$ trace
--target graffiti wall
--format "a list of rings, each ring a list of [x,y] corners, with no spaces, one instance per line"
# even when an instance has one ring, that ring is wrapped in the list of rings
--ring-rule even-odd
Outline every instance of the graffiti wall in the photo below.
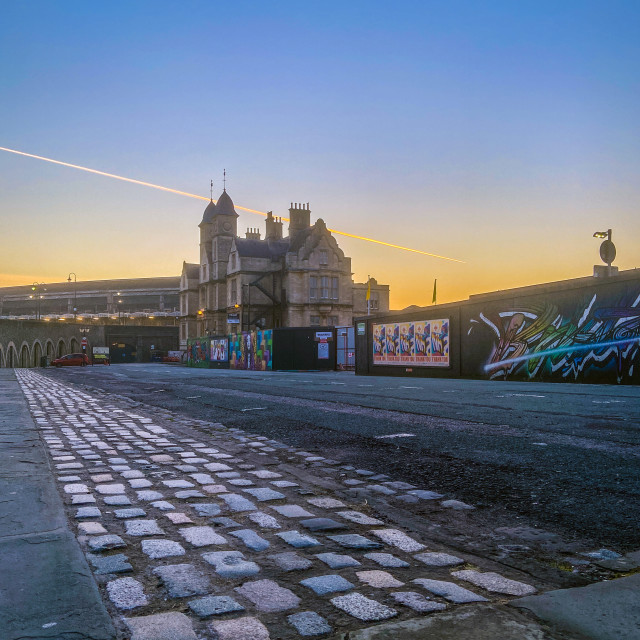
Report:
[[[502,301],[493,301],[486,305],[469,306],[466,321],[466,335],[463,335],[463,375],[482,376],[491,379],[513,379],[592,382],[640,383],[640,284],[622,286],[591,287],[576,291]]]
[[[373,365],[387,365],[440,366],[449,367],[449,319],[432,319],[428,320],[396,323],[378,324],[373,324]]]
[[[211,351],[210,360],[213,362],[227,362],[229,358],[228,351],[229,338],[211,338]]]
[[[263,371],[272,370],[273,340],[273,334],[272,330],[255,331],[229,335],[229,365],[231,369],[258,370]]]
[[[193,367],[209,368],[210,362],[210,338],[197,338],[187,340],[187,365]]]

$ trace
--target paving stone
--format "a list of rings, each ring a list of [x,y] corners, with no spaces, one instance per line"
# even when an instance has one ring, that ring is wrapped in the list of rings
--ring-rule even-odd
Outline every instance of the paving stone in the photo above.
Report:
[[[75,475],[73,476],[62,476],[58,477],[58,481],[65,483],[79,482],[82,480],[80,476]]]
[[[385,553],[368,553],[363,556],[372,560],[378,564],[385,567],[393,567],[400,568],[408,567],[411,565],[409,563],[396,557],[391,554]]]
[[[178,564],[158,567],[152,571],[154,574],[160,577],[170,598],[176,598],[207,594],[211,587],[211,583],[208,577],[193,565],[189,564]]]
[[[313,636],[325,634],[331,632],[331,628],[325,619],[315,612],[311,611],[307,611],[291,615],[287,617],[288,622],[295,627],[299,634],[303,636]]]
[[[80,469],[84,468],[84,464],[76,462],[78,463],[60,463],[55,465],[56,469],[62,470],[65,469]]]
[[[318,595],[324,595],[331,593],[342,591],[346,591],[354,588],[354,585],[341,576],[333,574],[304,579],[299,583],[313,590]]]
[[[241,474],[239,472],[235,471],[225,471],[221,472],[217,472],[216,474],[219,478],[228,479],[235,478],[233,479],[240,478]]]
[[[101,512],[99,508],[95,507],[80,507],[77,511],[75,517],[76,519],[89,518],[101,517]]]
[[[151,506],[158,509],[162,511],[167,511],[174,510],[175,508],[176,507],[169,502],[167,501],[162,500],[164,501],[155,501],[151,503]]]
[[[361,469],[356,469],[355,473],[362,476],[372,476],[376,474],[373,471]]]
[[[477,586],[492,592],[516,596],[524,596],[533,594],[538,590],[534,587],[527,584],[506,578],[495,572],[486,572],[482,573],[474,570],[464,570],[455,572],[450,575],[459,579],[467,581]]]
[[[292,530],[287,532],[277,533],[276,535],[295,548],[304,548],[322,545],[319,541],[312,537],[301,533],[296,530]]]
[[[130,470],[130,466],[126,465],[112,465],[111,468],[114,471],[120,472],[128,470]]]
[[[195,547],[199,547],[211,545],[221,545],[228,544],[228,542],[225,538],[214,531],[213,527],[207,526],[196,526],[179,529],[179,533],[184,539]]]
[[[253,512],[248,515],[248,518],[260,526],[264,528],[277,529],[281,528],[277,520],[273,517],[265,513],[261,512]]]
[[[100,523],[96,522],[82,522],[78,524],[78,529],[81,534],[90,535],[99,535],[108,533],[107,529]]]
[[[294,518],[312,517],[314,514],[310,513],[302,507],[298,505],[281,505],[277,506],[272,506],[270,507],[280,514],[285,517]]]
[[[207,470],[214,472],[219,472],[232,471],[232,467],[222,463],[209,463],[204,465]]]
[[[193,483],[183,480],[178,479],[176,480],[165,480],[161,483],[170,488],[191,488],[195,486]]]
[[[219,527],[230,528],[243,526],[241,524],[228,517],[222,517],[215,517],[210,519],[209,522]]]
[[[300,485],[296,483],[290,481],[276,480],[278,481],[273,481],[270,483],[279,488],[284,488],[297,487]]]
[[[255,511],[257,508],[253,503],[244,497],[238,494],[229,493],[220,495],[220,497],[228,506],[233,512]]]
[[[128,480],[130,485],[133,489],[143,489],[152,486],[152,482],[146,479],[142,478],[136,478]]]
[[[438,566],[436,567],[453,566],[464,563],[464,560],[458,557],[445,553],[427,552],[429,553],[418,554],[413,557],[427,566]]]
[[[115,518],[124,519],[131,518],[142,517],[146,516],[146,512],[142,509],[138,508],[132,508],[130,509],[119,509],[114,511]]]
[[[98,475],[94,475],[90,476],[91,480],[95,483],[100,483],[113,481],[113,476],[110,474],[100,474]]]
[[[396,490],[403,491],[411,490],[416,488],[415,486],[405,482],[397,481],[390,482],[385,482],[384,484]]]
[[[244,608],[232,598],[228,596],[206,596],[206,597],[194,600],[188,602],[190,609],[201,618],[206,618],[214,615],[218,615],[240,611],[244,611]]]
[[[347,506],[339,500],[333,498],[325,497],[316,497],[314,498],[310,498],[306,501],[317,507],[328,509],[344,507]]]
[[[107,461],[108,463],[114,465],[126,464],[129,462],[125,459],[123,458],[111,457],[113,458],[108,458]]]
[[[362,571],[356,572],[356,575],[360,581],[374,588],[395,588],[404,586],[404,583],[399,581],[387,572],[379,570],[371,570],[367,571]]]
[[[113,506],[127,506],[132,504],[130,500],[125,494],[121,495],[105,496],[103,499],[105,504]]]
[[[141,490],[136,492],[139,500],[145,501],[149,501],[160,500],[164,498],[163,494],[157,491],[149,490]]]
[[[124,484],[116,483],[114,484],[100,484],[96,485],[95,490],[102,495],[120,495],[125,492],[125,488]]]
[[[125,478],[126,479],[136,479],[143,478],[146,476],[141,471],[137,470],[129,470],[121,472],[121,476]]]
[[[117,548],[126,547],[126,544],[122,538],[116,535],[111,534],[108,535],[93,537],[88,540],[88,546],[93,551],[102,551]]]
[[[66,494],[84,494],[89,493],[89,489],[86,484],[82,484],[70,483],[72,484],[67,484],[62,488]]]
[[[333,569],[337,569],[356,566],[360,566],[360,562],[348,555],[344,555],[332,553],[321,553],[314,556],[323,562]]]
[[[267,629],[257,618],[249,617],[244,617],[231,620],[217,621],[211,622],[211,627],[216,633],[217,640],[269,640],[270,636]]]
[[[217,574],[225,578],[237,578],[253,576],[259,572],[260,568],[256,563],[246,560],[241,552],[237,551],[219,551],[215,552],[202,553],[202,556],[206,562],[214,566]]]
[[[250,480],[241,478],[235,478],[230,480],[229,479],[228,483],[234,486],[251,486],[255,484]]]
[[[440,611],[446,609],[446,604],[435,602],[416,592],[395,592],[390,594],[397,602],[406,606],[419,613],[428,613],[436,611]]]
[[[443,507],[452,509],[457,510],[473,510],[476,508],[473,506],[457,500],[445,500],[440,503]]]
[[[205,485],[201,487],[203,491],[209,494],[214,494],[227,493],[228,491],[227,487],[223,485],[219,484],[215,484],[213,485]]]
[[[377,530],[372,530],[371,533],[382,540],[386,543],[407,552],[419,551],[425,548],[425,546],[411,538],[400,530],[392,529],[381,529]]]
[[[367,515],[360,512],[354,511],[341,511],[336,514],[346,519],[359,524],[366,525],[383,525],[384,522],[380,520]]]
[[[420,585],[429,591],[450,601],[456,603],[482,602],[487,600],[487,599],[468,590],[454,583],[450,582],[420,578],[412,581]]]
[[[93,495],[87,494],[77,494],[71,496],[71,505],[86,504],[91,504],[96,503],[96,499]]]
[[[132,565],[128,562],[128,558],[123,554],[118,554],[106,556],[99,556],[92,554],[87,554],[87,556],[94,568],[94,572],[97,574],[108,574],[125,573],[133,570]]]
[[[258,478],[262,479],[266,479],[281,478],[282,474],[277,473],[266,470],[258,470],[254,471],[250,471],[250,473]]]
[[[195,490],[182,490],[175,493],[175,497],[179,499],[205,498],[205,495],[199,491]]]
[[[250,488],[242,490],[247,493],[259,501],[268,501],[284,499],[287,497],[285,495],[272,489],[268,488]]]
[[[334,535],[327,537],[345,548],[364,549],[372,549],[381,548],[382,544],[378,543],[358,534],[346,534],[342,535]]]
[[[136,536],[159,535],[164,535],[165,532],[159,527],[156,520],[150,519],[152,520],[125,520],[125,526],[127,535]]]
[[[346,595],[333,598],[330,601],[333,605],[354,617],[364,621],[375,621],[387,619],[396,616],[398,612],[394,609],[366,597],[358,593],[352,593]]]
[[[154,455],[150,456],[150,460],[153,462],[160,463],[166,463],[175,462],[175,460],[172,456],[165,454],[157,454],[159,455]]]
[[[197,482],[202,485],[210,484],[214,484],[215,482],[214,478],[211,475],[202,473],[193,473],[189,475]]]
[[[367,487],[368,489],[384,495],[395,495],[396,491],[384,485],[374,484]]]
[[[140,606],[144,606],[148,604],[148,600],[144,593],[142,584],[132,578],[121,578],[108,582],[106,588],[110,599],[118,609],[125,610],[129,610]]]
[[[313,566],[312,562],[306,558],[300,556],[294,552],[285,552],[268,556],[279,568],[285,571],[305,570]]]
[[[436,492],[423,490],[412,490],[408,492],[408,493],[422,500],[435,500],[439,499],[443,497],[443,495]]]
[[[192,623],[186,615],[176,612],[163,613],[134,618],[124,619],[132,634],[130,640],[199,640],[193,630]]]
[[[268,612],[275,612],[286,611],[298,607],[300,603],[301,599],[288,589],[282,587],[272,580],[263,579],[256,581],[244,583],[241,587],[237,587],[235,591],[252,602],[259,611]]]
[[[143,552],[148,556],[153,559],[175,556],[180,556],[185,554],[185,549],[177,542],[169,540],[142,540],[141,544]]]
[[[195,472],[199,469],[196,466],[192,465],[175,465],[175,468],[180,471],[186,473]]]
[[[365,481],[354,479],[346,479],[345,481],[344,479],[344,484],[350,486],[356,486],[360,485],[365,484]]]
[[[235,530],[229,534],[242,540],[247,547],[255,551],[262,551],[268,548],[270,545],[268,541],[258,535],[256,532],[249,529],[244,529],[240,530]]]
[[[299,521],[300,525],[313,532],[333,531],[338,530],[343,530],[349,528],[344,523],[340,523],[332,519],[326,518],[313,518]]]

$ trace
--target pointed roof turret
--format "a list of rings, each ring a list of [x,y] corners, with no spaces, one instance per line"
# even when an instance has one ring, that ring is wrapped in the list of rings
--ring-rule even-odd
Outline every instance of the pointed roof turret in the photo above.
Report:
[[[216,215],[217,209],[216,205],[212,199],[205,209],[202,220],[200,224],[207,224],[212,222],[215,215]]]
[[[226,189],[224,189],[217,202],[215,206],[215,215],[227,215],[239,217],[235,210],[234,205],[232,200],[226,191]]]

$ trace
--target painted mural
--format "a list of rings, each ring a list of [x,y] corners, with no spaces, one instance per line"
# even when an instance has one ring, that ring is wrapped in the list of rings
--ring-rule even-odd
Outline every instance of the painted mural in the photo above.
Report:
[[[414,321],[399,323],[373,324],[373,363],[378,365],[449,366],[450,362],[449,319],[433,319],[421,321]]]
[[[211,338],[211,351],[210,360],[213,362],[227,362],[229,358],[228,350],[229,338]]]
[[[526,379],[576,381],[602,381],[606,379],[620,383],[638,381],[640,365],[640,294],[635,286],[632,291],[626,290],[615,296],[606,297],[596,291],[582,298],[524,303],[520,306],[487,309],[471,317],[467,334],[471,341],[475,353],[479,355],[478,372],[490,379],[522,378]]]
[[[210,361],[210,338],[197,338],[187,340],[187,365],[193,367],[208,368]]]
[[[263,371],[272,370],[273,336],[272,330],[262,330],[264,331],[246,332],[229,335],[229,361],[231,369],[258,370]]]

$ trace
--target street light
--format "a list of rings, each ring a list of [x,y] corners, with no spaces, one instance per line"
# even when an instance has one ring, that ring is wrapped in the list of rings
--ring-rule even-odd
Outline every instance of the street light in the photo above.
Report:
[[[600,256],[602,260],[607,266],[607,276],[612,276],[612,263],[616,256],[616,248],[612,240],[612,230],[608,229],[607,231],[596,231],[593,235],[594,238],[604,239],[600,246]],[[595,272],[595,266],[594,268],[594,274]],[[617,272],[617,266],[615,269]]]
[[[119,305],[118,310],[119,308],[119,323],[122,324],[122,307],[120,306],[123,302],[123,301],[120,297],[118,300]],[[120,295],[118,292],[118,296]]]
[[[76,319],[77,311],[77,278],[75,273],[71,272],[68,277],[68,282],[71,283],[71,276],[73,276],[74,286],[74,306],[73,310],[74,314],[74,320]]]
[[[31,299],[36,298],[36,320],[40,320],[40,300],[44,297],[38,293],[38,287],[43,286],[45,283],[34,282],[31,288],[34,294],[29,296]]]

